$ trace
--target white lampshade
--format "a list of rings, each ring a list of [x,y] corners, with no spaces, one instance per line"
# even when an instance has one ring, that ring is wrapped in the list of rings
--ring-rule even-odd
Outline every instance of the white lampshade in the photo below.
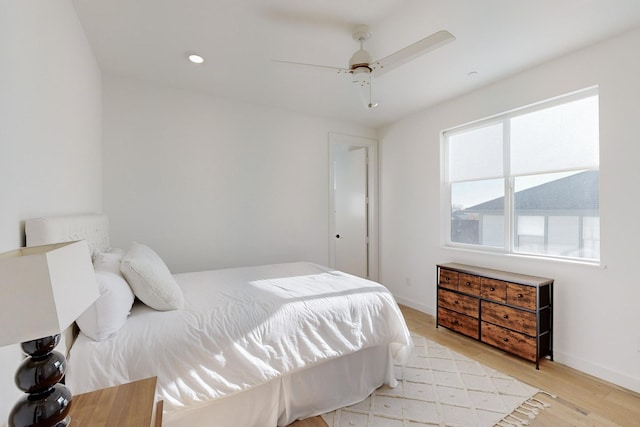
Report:
[[[0,254],[0,326],[0,347],[46,337],[62,332],[76,320],[99,296],[98,288],[89,250],[86,241],[79,241],[24,248]]]

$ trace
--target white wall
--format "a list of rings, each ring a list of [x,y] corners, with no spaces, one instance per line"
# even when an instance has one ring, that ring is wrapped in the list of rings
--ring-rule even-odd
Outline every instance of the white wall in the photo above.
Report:
[[[101,211],[101,99],[100,72],[70,1],[0,0],[0,253],[24,245],[24,219],[34,216]],[[13,376],[21,358],[18,346],[0,348],[0,425],[4,425],[13,403],[21,393],[14,385]],[[0,283],[0,287],[16,284]]]
[[[381,279],[401,301],[432,314],[436,306],[436,263],[453,261],[555,278],[555,332],[554,347],[556,360],[636,391],[640,391],[640,287],[636,281],[640,238],[640,200],[637,196],[637,187],[640,182],[640,101],[640,29],[549,63],[402,120],[380,131],[381,173]],[[440,134],[441,130],[596,84],[600,86],[601,197],[600,201],[603,268],[573,264],[464,252],[444,248],[441,244],[440,191]]]
[[[104,79],[104,211],[109,215],[112,245],[127,248],[133,240],[147,244],[157,251],[174,272],[300,260],[327,264],[329,255],[328,176],[328,133],[332,131],[368,137],[375,135],[373,130],[335,121],[234,102],[212,96],[163,87],[112,76]]]
[[[640,32],[637,31],[548,64],[401,121],[381,131],[381,278],[401,300],[433,314],[435,306],[435,263],[455,260],[556,278],[555,359],[640,392],[640,309],[640,288],[633,282],[640,225],[636,218],[640,202],[633,194],[640,179],[638,132],[640,76]],[[106,79],[104,164],[101,152],[101,103],[100,72],[69,1],[0,0],[0,191],[0,252],[23,244],[23,220],[28,217],[104,210],[111,218],[114,244],[126,247],[133,238],[157,248],[175,271],[301,259],[325,263],[328,259],[328,160],[327,133],[333,131],[374,138],[372,130],[342,123],[114,78]],[[600,84],[601,114],[601,200],[603,268],[464,253],[440,247],[439,169],[439,131],[446,128],[594,84]],[[20,357],[16,346],[0,348],[0,424],[18,393],[12,386],[13,374]]]

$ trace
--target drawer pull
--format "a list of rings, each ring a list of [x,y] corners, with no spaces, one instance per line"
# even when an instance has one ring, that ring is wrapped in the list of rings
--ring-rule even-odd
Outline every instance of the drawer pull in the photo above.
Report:
[[[455,319],[454,319],[452,323],[455,325],[458,325],[459,324],[459,320]]]
[[[508,319],[509,316],[506,314],[504,315],[503,316],[504,319]]]
[[[517,298],[521,299],[522,297],[523,299],[523,293],[522,295],[521,293],[517,295]]]
[[[504,338],[503,339],[504,342],[508,342],[510,340],[506,337]]]
[[[450,279],[448,278],[450,277],[445,277],[445,282],[447,282],[448,283]]]
[[[460,303],[458,302],[460,301],[456,300],[455,299],[454,304],[458,305]]]
[[[490,291],[495,291],[495,287],[490,287]]]
[[[466,282],[466,286],[471,286],[471,282],[467,281],[469,282]]]

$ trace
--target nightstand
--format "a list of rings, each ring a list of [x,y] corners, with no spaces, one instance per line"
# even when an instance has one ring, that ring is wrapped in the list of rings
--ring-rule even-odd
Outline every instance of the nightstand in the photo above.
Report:
[[[71,425],[87,427],[108,427],[112,426],[125,427],[160,427],[162,423],[162,401],[155,403],[156,376],[155,377],[107,388],[74,396],[69,413],[71,417]]]

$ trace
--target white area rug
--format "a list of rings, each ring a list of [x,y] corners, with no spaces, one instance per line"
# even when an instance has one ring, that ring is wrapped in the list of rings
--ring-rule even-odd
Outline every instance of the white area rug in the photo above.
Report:
[[[363,402],[323,415],[324,421],[331,427],[390,427],[451,426],[470,427],[513,426],[528,425],[527,419],[534,418],[540,408],[548,405],[532,397],[541,391],[483,365],[419,335],[412,335],[415,347],[409,360],[405,366],[396,366],[396,376],[399,380],[399,386],[393,389],[387,386],[381,387]]]

